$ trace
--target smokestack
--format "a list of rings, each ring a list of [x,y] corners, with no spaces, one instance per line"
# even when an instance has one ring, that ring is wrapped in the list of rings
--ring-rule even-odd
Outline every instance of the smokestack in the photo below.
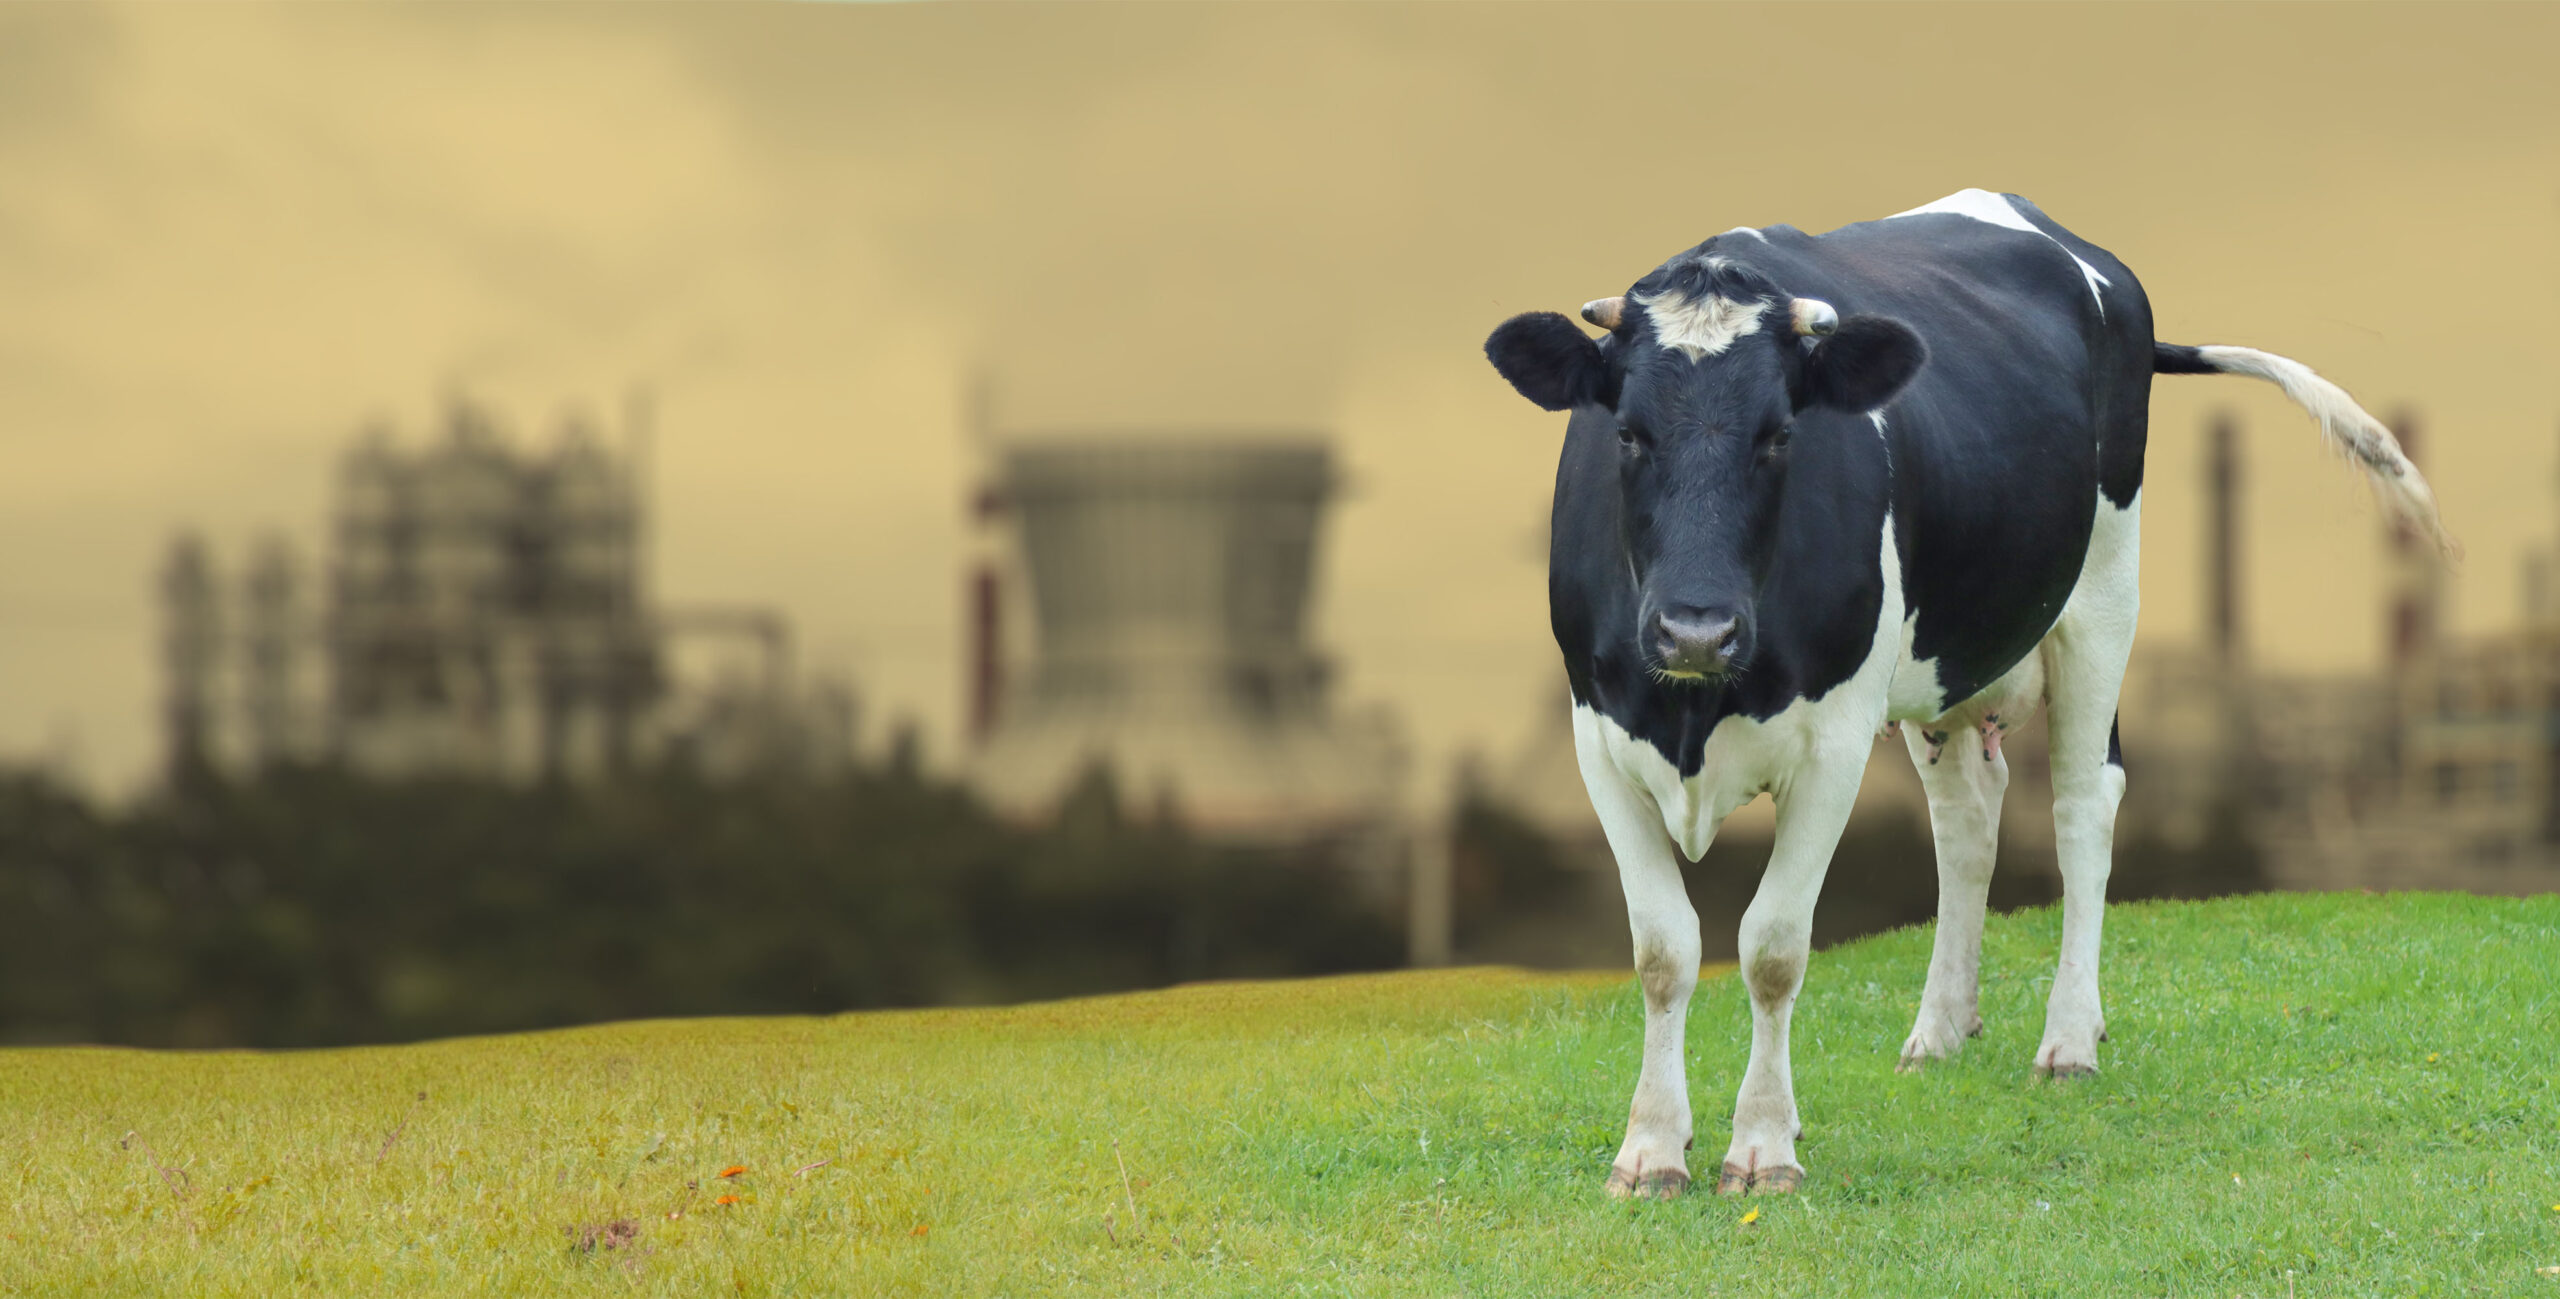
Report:
[[[1001,714],[1004,665],[1002,635],[1003,597],[1002,548],[996,529],[1005,511],[1004,490],[992,479],[970,504],[977,535],[978,560],[966,581],[965,597],[970,637],[967,725],[973,747],[982,746],[993,733]],[[994,426],[995,382],[992,372],[982,364],[974,369],[962,398],[964,433],[979,451],[989,474],[998,474],[1001,457]]]
[[[969,577],[966,598],[970,623],[969,734],[974,743],[983,743],[992,733],[1001,714],[1004,665],[1002,635],[1003,586],[999,564],[991,546],[982,546],[982,557]],[[1005,508],[1001,491],[991,486],[982,490],[973,504],[973,512],[982,537],[993,530]]]
[[[2528,631],[2541,631],[2549,627],[2552,621],[2551,578],[2550,554],[2537,550],[2526,553],[2522,570],[2524,622]]]
[[[982,743],[992,732],[999,715],[1001,699],[1001,585],[992,563],[980,565],[972,577],[970,595],[972,638],[971,661],[970,734],[973,741]]]
[[[2238,454],[2239,424],[2229,410],[2218,410],[2210,417],[2207,433],[2207,479],[2206,628],[2210,647],[2218,663],[2226,669],[2240,664],[2244,649],[2239,590],[2240,467]]]
[[[163,624],[163,664],[168,686],[164,715],[167,778],[174,787],[185,789],[198,784],[215,763],[216,685],[222,635],[219,594],[208,549],[200,536],[188,531],[172,539],[160,582]]]
[[[2407,673],[2432,656],[2439,635],[2441,571],[2430,541],[2402,522],[2386,525],[2392,586],[2386,631],[2386,663],[2395,674]],[[2413,466],[2424,467],[2420,422],[2414,411],[2402,407],[2387,422]]]
[[[623,406],[624,459],[620,526],[614,530],[619,545],[616,593],[627,597],[632,607],[618,611],[628,617],[638,617],[650,604],[646,587],[650,575],[648,497],[654,447],[654,395],[648,387],[635,383],[625,391]]]
[[[2555,591],[2553,580],[2554,551],[2547,540],[2528,553],[2524,562],[2525,602],[2525,622],[2529,630],[2539,632],[2550,630],[2560,618],[2560,600],[2554,600],[2560,593]]]

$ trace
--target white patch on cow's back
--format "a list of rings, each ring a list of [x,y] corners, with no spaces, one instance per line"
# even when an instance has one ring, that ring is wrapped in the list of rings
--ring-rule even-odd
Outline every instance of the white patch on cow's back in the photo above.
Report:
[[[2004,196],[1978,188],[1967,188],[1920,206],[1893,214],[1889,219],[1935,213],[1956,214],[2030,233],[2043,234],[2029,221]]]
[[[1937,213],[1955,214],[2044,237],[2063,249],[2081,271],[2103,319],[2104,314],[2103,287],[2111,286],[2111,282],[2057,239],[2029,222],[2005,196],[1977,188],[1968,188],[1915,208],[1894,214],[1887,219]]]
[[[1769,242],[1766,235],[1759,229],[1747,226],[1739,226],[1724,233],[1728,235],[1748,235],[1765,243]]]
[[[1633,300],[1646,309],[1659,345],[1678,350],[1693,361],[1722,353],[1741,338],[1758,332],[1767,303],[1764,299],[1734,299],[1712,294],[1698,299],[1671,290],[1657,295],[1636,295]]]
[[[1674,843],[1691,862],[1701,858],[1726,817],[1758,794],[1784,788],[1817,754],[1846,755],[1861,763],[1884,713],[1888,687],[1895,674],[1898,652],[1907,647],[1900,565],[1892,515],[1886,513],[1879,542],[1883,592],[1868,654],[1850,678],[1816,700],[1798,698],[1765,722],[1740,715],[1724,718],[1709,735],[1699,773],[1685,778],[1658,750],[1594,708],[1576,704],[1574,725],[1578,744],[1602,756],[1607,766],[1652,798]]]

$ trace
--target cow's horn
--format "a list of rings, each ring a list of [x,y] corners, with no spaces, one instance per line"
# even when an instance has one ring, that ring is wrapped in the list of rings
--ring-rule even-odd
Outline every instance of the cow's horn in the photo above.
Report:
[[[1832,306],[1819,300],[1799,297],[1791,301],[1791,314],[1795,333],[1801,336],[1826,336],[1835,332],[1839,324],[1838,314]]]
[[[1625,300],[1622,296],[1594,300],[1583,305],[1580,312],[1582,318],[1589,323],[1614,331],[1618,329],[1622,321]]]

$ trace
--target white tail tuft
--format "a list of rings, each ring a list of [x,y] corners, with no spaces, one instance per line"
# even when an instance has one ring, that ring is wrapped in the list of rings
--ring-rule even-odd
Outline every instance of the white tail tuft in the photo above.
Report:
[[[2346,391],[2296,360],[2246,347],[2209,345],[2196,348],[2197,357],[2220,373],[2243,375],[2270,381],[2317,420],[2329,446],[2360,466],[2385,513],[2396,523],[2429,540],[2448,558],[2459,558],[2461,548],[2442,523],[2431,488],[2387,426],[2359,406]]]

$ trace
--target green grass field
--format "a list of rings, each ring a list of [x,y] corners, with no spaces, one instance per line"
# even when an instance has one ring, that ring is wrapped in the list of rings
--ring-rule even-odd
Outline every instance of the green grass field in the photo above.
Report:
[[[1958,1060],[1913,1077],[1892,1072],[1925,969],[1927,930],[1903,931],[1816,956],[1795,1025],[1808,1190],[1791,1198],[1622,1203],[1602,1194],[1639,1054],[1637,999],[1627,978],[1473,970],[1193,988],[1019,1008],[633,1024],[405,1047],[280,1054],[35,1049],[0,1052],[0,1293],[58,1295],[660,1294],[2181,1295],[2559,1294],[2560,1182],[2560,898],[2272,896],[2117,908],[2108,924],[2106,1073],[2070,1086],[2028,1081],[2059,917],[2052,909],[1995,919],[1987,943],[1983,1036]],[[1702,983],[1690,1032],[1700,1159],[1710,1170],[1742,1061],[1747,1005],[1734,979]]]

